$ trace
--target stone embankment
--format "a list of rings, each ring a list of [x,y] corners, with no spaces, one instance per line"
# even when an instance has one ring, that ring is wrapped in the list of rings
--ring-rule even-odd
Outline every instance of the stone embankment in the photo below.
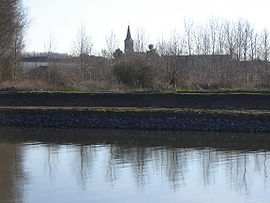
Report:
[[[270,132],[270,118],[263,118],[265,119],[250,116],[246,118],[242,116],[219,116],[207,114],[199,116],[193,113],[189,114],[183,113],[168,113],[134,112],[113,112],[77,111],[45,110],[8,110],[0,112],[0,126],[7,126],[32,127],[44,127],[67,128],[100,128],[123,129],[147,129],[170,130],[204,131],[222,131],[245,132]]]

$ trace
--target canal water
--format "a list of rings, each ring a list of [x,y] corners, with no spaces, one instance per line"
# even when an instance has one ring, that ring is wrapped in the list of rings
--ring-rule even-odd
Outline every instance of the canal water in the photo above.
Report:
[[[270,203],[270,146],[246,145],[242,143],[203,143],[176,141],[172,136],[178,132],[157,132],[118,130],[76,130],[17,128],[0,128],[0,203],[15,203],[19,202],[26,203],[82,203],[86,202],[111,203],[125,202],[144,203],[154,202],[191,203]],[[155,140],[148,138],[159,134],[165,137],[170,137],[170,139]],[[144,135],[148,139],[141,139]],[[207,133],[201,133],[205,137]]]

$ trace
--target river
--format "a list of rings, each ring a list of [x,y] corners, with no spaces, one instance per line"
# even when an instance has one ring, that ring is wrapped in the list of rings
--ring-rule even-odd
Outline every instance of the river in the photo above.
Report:
[[[0,128],[0,203],[7,203],[43,203],[106,202],[114,203],[122,202],[147,203],[151,202],[194,203],[266,203],[270,202],[270,147],[251,144],[233,143],[192,143],[176,141],[172,139],[155,140],[153,136],[160,134],[169,137],[178,132],[156,131],[112,130],[68,129],[4,128]],[[204,132],[200,135],[208,134]]]

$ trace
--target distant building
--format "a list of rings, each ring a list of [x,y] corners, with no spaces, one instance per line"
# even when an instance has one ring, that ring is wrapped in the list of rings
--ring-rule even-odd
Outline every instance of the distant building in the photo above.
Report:
[[[142,52],[138,52],[134,51],[134,41],[131,36],[130,26],[128,26],[126,38],[124,41],[124,45],[125,49],[124,48],[124,53],[119,49],[116,50],[114,54],[114,57],[117,58],[124,56],[131,58],[138,57],[144,57],[148,58],[159,57],[159,56],[156,52],[153,45],[151,43],[149,46],[149,51]]]

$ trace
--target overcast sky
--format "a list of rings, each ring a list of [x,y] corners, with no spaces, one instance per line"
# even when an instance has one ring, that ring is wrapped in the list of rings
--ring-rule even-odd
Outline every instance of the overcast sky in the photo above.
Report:
[[[222,17],[235,19],[240,18],[248,19],[252,23],[259,28],[270,28],[270,0],[172,0],[77,0],[23,0],[25,6],[28,10],[28,17],[31,21],[27,32],[26,41],[26,51],[44,51],[46,45],[51,35],[55,40],[56,47],[55,51],[71,53],[72,45],[80,26],[84,24],[88,33],[94,42],[95,49],[97,52],[105,46],[105,36],[113,30],[116,34],[120,42],[120,48],[123,49],[123,41],[126,34],[127,26],[131,25],[131,31],[133,35],[138,27],[143,27],[151,43],[155,43],[161,37],[167,38],[173,31],[180,31],[183,26],[184,17],[192,18],[196,21],[203,22],[210,17]]]

